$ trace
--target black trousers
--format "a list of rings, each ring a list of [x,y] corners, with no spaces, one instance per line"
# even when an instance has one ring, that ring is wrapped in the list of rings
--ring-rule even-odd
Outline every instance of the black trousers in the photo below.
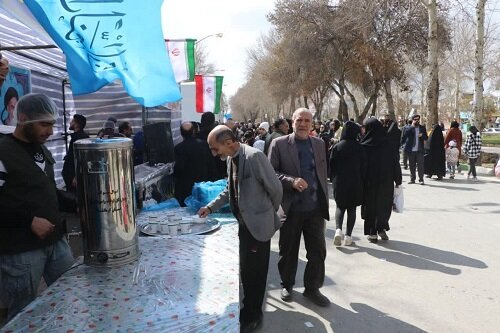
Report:
[[[263,315],[262,308],[263,301],[265,296],[270,254],[270,241],[262,242],[255,239],[244,224],[239,222],[239,236],[240,244],[239,248],[240,260],[240,274],[243,287],[243,308],[240,312],[240,322],[244,324],[258,319]]]
[[[473,177],[477,177],[476,169],[476,165],[478,158],[469,158],[469,168],[468,175],[473,175]]]
[[[410,166],[411,180],[414,181],[416,180],[416,168],[418,169],[418,173],[419,181],[423,181],[424,169],[424,153],[422,152],[408,152],[409,162]]]
[[[280,258],[278,263],[278,267],[283,287],[291,289],[295,283],[295,279],[298,263],[298,258],[301,236],[303,234],[305,245],[307,262],[304,274],[304,288],[313,290],[321,288],[324,282],[325,270],[326,246],[325,235],[325,221],[319,210],[310,212],[290,212],[287,216],[286,220],[280,230],[279,247],[279,252]]]
[[[347,226],[346,235],[351,236],[355,223],[356,219],[356,207],[351,207],[346,209],[338,208],[337,206],[335,214],[336,229],[342,229],[344,216],[347,209]]]

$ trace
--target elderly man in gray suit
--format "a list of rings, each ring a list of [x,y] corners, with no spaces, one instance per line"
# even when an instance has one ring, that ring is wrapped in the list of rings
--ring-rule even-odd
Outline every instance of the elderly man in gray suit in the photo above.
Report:
[[[263,317],[262,306],[265,294],[270,252],[270,240],[277,229],[281,226],[281,221],[276,212],[281,202],[282,196],[282,187],[269,161],[263,153],[259,150],[238,142],[233,131],[226,126],[219,125],[210,132],[207,140],[213,155],[223,158],[227,158],[228,185],[222,193],[205,207],[200,208],[198,213],[200,217],[205,217],[210,213],[216,211],[229,202],[232,211],[239,223],[240,255],[240,271],[244,294],[243,303],[243,308],[240,313],[241,332],[250,332],[260,326]]]
[[[287,218],[280,230],[278,267],[282,285],[281,298],[285,301],[292,301],[292,290],[295,280],[301,236],[303,233],[307,256],[307,263],[304,275],[304,290],[303,295],[319,306],[328,306],[331,301],[318,290],[323,286],[325,271],[326,245],[325,236],[325,219],[329,220],[327,180],[327,165],[324,142],[319,138],[309,136],[312,124],[312,114],[307,108],[299,108],[294,113],[292,119],[294,133],[274,139],[271,144],[269,152],[269,158],[283,186],[283,193],[282,208]]]

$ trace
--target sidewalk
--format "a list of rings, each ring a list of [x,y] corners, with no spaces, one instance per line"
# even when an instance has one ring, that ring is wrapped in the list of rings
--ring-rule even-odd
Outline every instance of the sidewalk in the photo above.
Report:
[[[479,182],[466,180],[466,175],[457,175],[454,180],[446,179],[442,181],[426,179],[426,186],[408,184],[409,174],[404,169],[405,213],[393,215],[390,222],[389,241],[370,244],[363,235],[363,223],[359,214],[353,234],[355,245],[348,247],[333,247],[335,228],[333,219],[327,223],[327,243],[326,278],[322,290],[332,301],[330,308],[319,308],[300,295],[303,290],[302,277],[306,261],[304,248],[302,244],[293,302],[287,304],[280,299],[280,279],[277,271],[278,249],[278,234],[273,238],[264,323],[260,332],[385,332],[498,332],[498,315],[500,311],[500,263],[498,259],[500,226],[500,180],[492,177],[479,177]],[[330,213],[333,218],[335,203],[330,200]]]

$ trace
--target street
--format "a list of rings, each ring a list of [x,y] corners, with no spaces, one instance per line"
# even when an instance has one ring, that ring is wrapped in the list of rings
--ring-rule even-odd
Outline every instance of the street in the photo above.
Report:
[[[493,177],[479,177],[479,182],[468,181],[465,174],[459,175],[453,180],[446,179],[441,182],[427,178],[425,186],[408,184],[409,171],[403,170],[403,182],[405,198],[405,211],[401,214],[393,213],[390,222],[389,241],[379,241],[377,245],[369,243],[363,234],[363,223],[359,210],[353,236],[355,243],[351,246],[333,247],[335,228],[333,217],[335,202],[330,200],[331,221],[327,222],[327,244],[326,277],[322,291],[333,303],[327,308],[320,308],[303,297],[303,272],[305,265],[305,250],[302,242],[296,283],[291,304],[280,300],[280,281],[277,269],[279,232],[273,237],[266,304],[263,325],[259,332],[483,332],[499,332],[497,317],[500,313],[500,207],[500,180]]]

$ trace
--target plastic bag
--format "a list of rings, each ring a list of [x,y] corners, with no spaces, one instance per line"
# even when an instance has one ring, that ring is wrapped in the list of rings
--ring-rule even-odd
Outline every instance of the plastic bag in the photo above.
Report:
[[[161,202],[160,203],[146,206],[141,210],[143,211],[155,211],[180,207],[180,206],[179,202],[174,198],[172,198]]]
[[[194,183],[192,191],[192,195],[187,197],[184,201],[187,207],[191,209],[196,211],[200,208],[206,205],[213,200],[226,188],[227,184],[227,179],[223,179],[213,182],[204,182]],[[219,212],[230,212],[229,205],[230,204],[226,204]]]
[[[403,187],[401,186],[394,188],[393,207],[393,211],[397,213],[403,213],[404,201]]]

